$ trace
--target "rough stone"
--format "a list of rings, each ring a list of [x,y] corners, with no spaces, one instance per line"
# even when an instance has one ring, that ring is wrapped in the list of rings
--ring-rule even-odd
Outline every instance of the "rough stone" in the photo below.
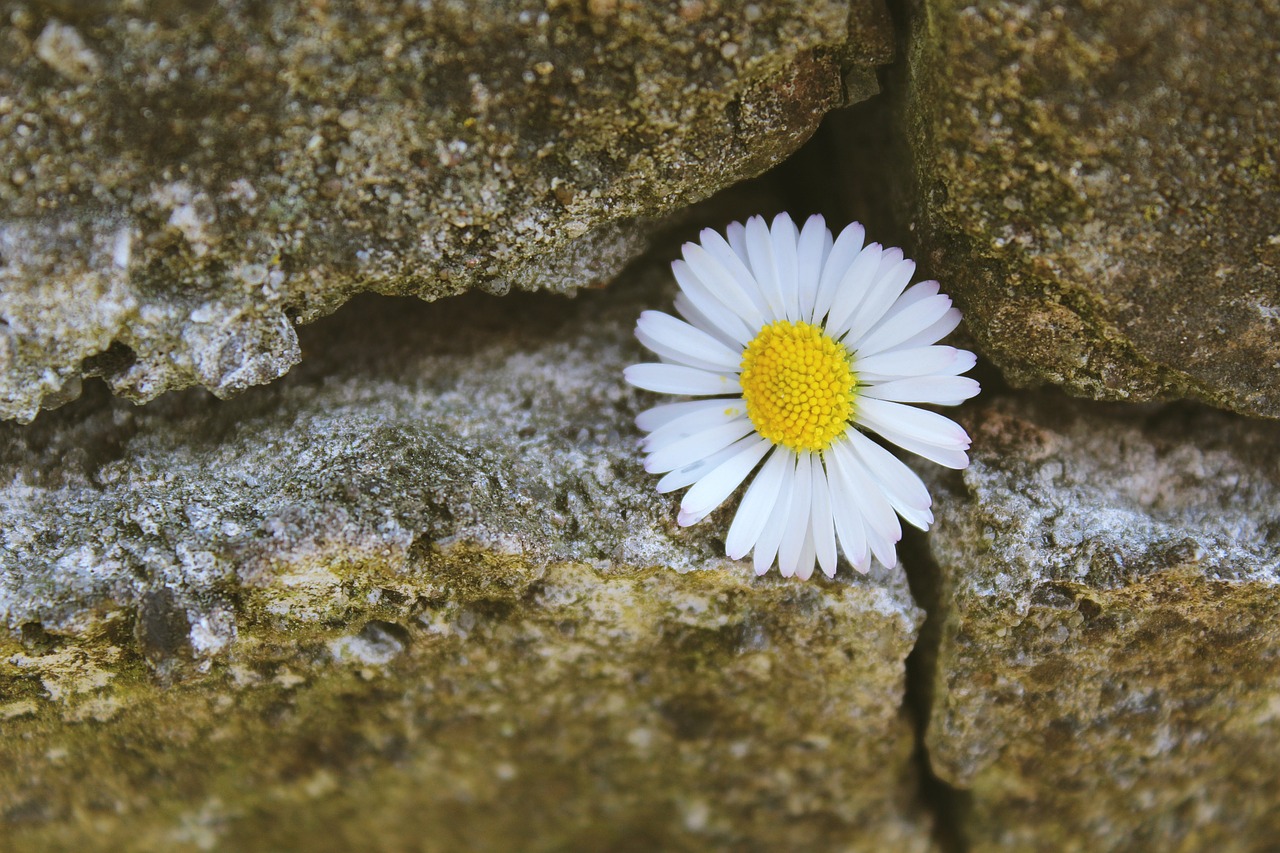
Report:
[[[640,465],[633,416],[646,399],[621,381],[621,368],[642,356],[630,332],[639,310],[668,302],[674,289],[665,270],[650,268],[635,280],[570,300],[548,295],[466,296],[430,304],[365,296],[300,334],[306,359],[288,378],[225,402],[191,389],[136,408],[92,382],[81,399],[26,426],[0,424],[0,613],[9,630],[0,643],[0,839],[23,849],[239,850],[308,849],[460,850],[930,849],[929,817],[918,796],[912,727],[903,709],[904,667],[921,619],[899,571],[805,583],[763,578],[721,557],[729,507],[692,529],[675,526],[676,496],[659,496]]]
[[[294,326],[323,316],[360,290],[434,298],[471,288],[571,290],[608,281],[643,248],[651,222],[777,162],[808,137],[825,111],[871,91],[875,68],[892,54],[891,25],[881,0],[781,2],[580,2],[501,0],[488,3],[370,1],[295,5],[219,0],[113,4],[31,0],[7,4],[0,30],[0,355],[0,417],[31,421],[39,407],[75,398],[82,376],[101,375],[116,393],[140,402],[197,383],[224,397],[283,375],[300,357]]]
[[[969,794],[958,825],[973,851],[1269,850],[1280,835],[1280,627],[1280,428],[1199,407],[1123,407],[1113,404],[1084,404],[1046,395],[1026,400],[996,399],[969,408],[963,418],[973,437],[973,465],[962,474],[935,478],[937,522],[929,542],[940,572],[936,677],[926,741],[935,774]]]
[[[955,296],[983,350],[1020,386],[1054,382],[1077,396],[1129,401],[1187,396],[1250,415],[1280,417],[1280,155],[1280,77],[1273,72],[1280,41],[1275,2],[1181,0],[1060,3],[1043,0],[974,4],[957,0],[923,0],[916,10],[910,58],[910,127],[919,181],[917,208],[926,260]]]

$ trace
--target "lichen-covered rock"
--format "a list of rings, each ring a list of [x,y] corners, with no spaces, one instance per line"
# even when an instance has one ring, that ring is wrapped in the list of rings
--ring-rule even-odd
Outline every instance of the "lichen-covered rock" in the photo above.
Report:
[[[675,527],[675,496],[659,496],[639,464],[632,418],[643,401],[621,381],[621,368],[641,355],[630,331],[639,310],[671,298],[667,273],[651,268],[640,280],[577,298],[472,295],[428,305],[365,297],[301,334],[307,359],[289,378],[224,403],[191,389],[137,408],[94,386],[82,399],[27,426],[0,425],[0,616],[8,625],[0,649],[0,838],[27,849],[175,850],[376,849],[380,850],[931,849],[928,818],[916,790],[912,728],[903,710],[904,666],[921,618],[898,571],[807,584],[762,578],[720,556],[728,509],[689,530]]]
[[[0,36],[0,405],[0,418],[32,419],[39,407],[75,398],[82,375],[102,375],[115,392],[139,402],[196,383],[223,397],[283,375],[299,358],[294,323],[315,320],[363,289],[433,298],[476,287],[502,293],[511,287],[565,291],[611,279],[645,245],[646,223],[763,170],[799,146],[827,110],[868,91],[874,67],[891,56],[890,24],[881,1],[659,2],[496,0],[492,2],[267,4],[220,0],[153,4],[8,3]]]
[[[958,0],[922,0],[915,19],[910,61],[911,127],[919,177],[918,211],[927,258],[965,310],[969,326],[985,352],[1018,384],[1057,383],[1076,395],[1115,400],[1193,397],[1246,414],[1280,418],[1280,151],[1280,76],[1274,72],[1280,37],[1274,3],[1122,0],[1110,3],[1066,4],[1043,0],[975,4]]]
[[[1280,623],[1280,433],[1276,426],[1202,409],[1088,406],[1046,396],[1029,402],[995,401],[971,408],[966,419],[974,439],[973,465],[961,475],[937,479],[937,525],[929,538],[943,581],[938,599],[941,636],[927,744],[935,773],[971,795],[961,828],[974,851],[1269,850],[1280,833]]]

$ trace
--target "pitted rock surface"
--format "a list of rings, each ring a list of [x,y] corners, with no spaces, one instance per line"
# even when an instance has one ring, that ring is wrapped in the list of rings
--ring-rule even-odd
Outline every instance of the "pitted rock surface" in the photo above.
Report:
[[[1170,0],[1071,5],[1044,0],[974,4],[957,0],[924,0],[913,17],[908,128],[915,149],[923,258],[960,304],[982,349],[1018,385],[1058,384],[1077,396],[1134,401],[1188,397],[1250,415],[1280,418],[1280,153],[1280,78],[1273,71],[1280,39],[1275,2]]]
[[[585,2],[401,3],[384,0],[304,5],[219,1],[146,4],[11,3],[0,28],[0,342],[0,417],[29,421],[39,409],[77,396],[82,376],[103,376],[115,393],[142,402],[170,389],[201,385],[224,397],[280,376],[300,359],[295,326],[328,313],[357,292],[370,290],[432,299],[474,288],[500,293],[515,288],[564,292],[607,282],[644,248],[653,222],[781,160],[810,135],[825,111],[875,90],[873,69],[892,55],[891,25],[881,2]]]
[[[633,415],[652,401],[622,382],[622,367],[643,357],[631,330],[641,309],[670,302],[674,285],[664,267],[573,300],[547,295],[465,296],[430,304],[365,296],[301,333],[306,360],[288,377],[225,402],[194,388],[137,408],[100,388],[26,426],[0,424],[0,826],[4,840],[29,849],[234,850],[319,849],[835,849],[847,843],[918,853],[931,851],[929,815],[919,799],[911,721],[903,711],[906,660],[922,618],[900,570],[809,583],[754,577],[749,566],[722,557],[730,506],[690,529],[675,526],[677,495],[659,495],[642,467]]]
[[[969,796],[958,828],[974,851],[1266,850],[1280,831],[1275,808],[1279,779],[1280,633],[1274,616],[1280,604],[1280,445],[1277,425],[1196,407],[1086,404],[1047,394],[1026,399],[992,399],[968,406],[963,419],[974,437],[973,465],[961,474],[934,477],[937,521],[929,542],[939,568],[938,613],[940,632],[927,743],[934,772]]]

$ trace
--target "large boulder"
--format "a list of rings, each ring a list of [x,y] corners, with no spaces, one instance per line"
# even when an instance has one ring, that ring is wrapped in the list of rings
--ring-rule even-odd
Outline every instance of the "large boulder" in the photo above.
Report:
[[[1141,409],[1079,404],[1054,396],[989,401],[970,408],[964,418],[974,438],[973,463],[963,474],[935,478],[938,521],[929,541],[938,565],[936,678],[926,741],[935,774],[969,795],[956,828],[975,851],[1269,850],[1280,835],[1280,622],[1280,437],[1276,426],[1199,408]]]
[[[955,296],[984,352],[1021,386],[1055,382],[1076,395],[1115,400],[1191,397],[1246,414],[1280,418],[1280,168],[1275,141],[1280,135],[1280,76],[1274,72],[1280,37],[1274,4],[1240,1],[1171,0],[1065,4],[1044,0],[975,4],[961,0],[920,0],[915,13],[909,61],[909,126],[919,178],[917,207],[926,259]]]
[[[363,289],[434,299],[475,287],[501,293],[511,287],[565,291],[607,281],[643,248],[651,222],[779,161],[807,138],[827,110],[874,91],[874,68],[892,55],[891,28],[881,0],[620,2],[616,0],[403,3],[390,0],[301,4],[191,0],[144,5],[52,1],[13,4],[0,31],[0,381],[0,417],[30,421],[39,408],[77,397],[82,375],[101,375],[115,392],[138,402],[196,383],[223,397],[281,376],[300,358],[294,324],[315,320]]]
[[[727,509],[689,530],[675,526],[675,496],[659,496],[641,467],[632,417],[647,402],[621,381],[622,366],[643,357],[630,332],[639,310],[668,302],[673,286],[665,270],[651,267],[638,278],[579,298],[471,295],[430,305],[365,297],[301,333],[306,361],[287,378],[224,403],[193,389],[138,408],[98,388],[29,426],[0,425],[0,709],[0,838],[23,849],[136,850],[380,850],[931,849],[929,813],[919,798],[911,721],[904,711],[904,663],[922,618],[899,571],[806,584],[764,577],[721,557]]]

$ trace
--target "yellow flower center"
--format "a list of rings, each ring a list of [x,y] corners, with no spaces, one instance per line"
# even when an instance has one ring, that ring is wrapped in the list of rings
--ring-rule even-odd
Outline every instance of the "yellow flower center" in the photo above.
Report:
[[[822,451],[843,433],[853,415],[856,378],[848,351],[819,327],[807,323],[782,320],[765,326],[747,346],[742,359],[740,380],[749,418],[761,436],[796,451]]]

